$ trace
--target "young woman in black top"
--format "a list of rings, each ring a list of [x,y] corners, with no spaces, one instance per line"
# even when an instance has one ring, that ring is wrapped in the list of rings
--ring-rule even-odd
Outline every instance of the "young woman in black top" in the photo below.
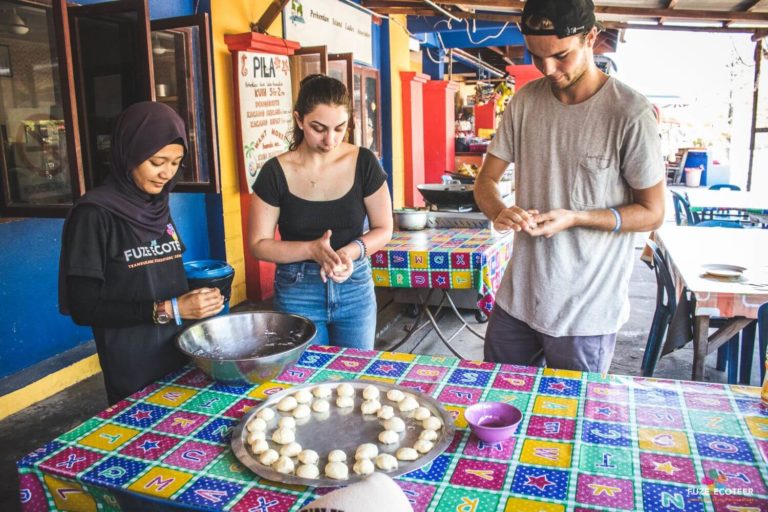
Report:
[[[268,161],[261,169],[254,185],[250,211],[249,240],[252,255],[258,259],[278,263],[275,274],[275,306],[278,310],[299,314],[311,319],[317,326],[317,343],[360,348],[373,348],[376,322],[376,303],[368,256],[383,247],[392,236],[392,219],[391,202],[385,173],[370,150],[345,142],[350,115],[350,99],[345,86],[338,80],[322,75],[312,75],[303,79],[295,106],[293,138],[288,151]],[[275,227],[280,229],[281,240],[275,240]],[[366,216],[370,229],[364,233]]]
[[[77,202],[64,225],[59,278],[60,309],[78,324],[92,326],[109,402],[113,404],[183,365],[186,360],[173,344],[173,338],[180,328],[182,319],[200,319],[214,315],[223,309],[224,300],[217,288],[189,291],[181,257],[185,249],[170,215],[169,194],[175,184],[178,170],[187,150],[186,133],[183,121],[170,107],[160,103],[142,102],[130,106],[118,118],[112,139],[111,174],[104,184],[90,191]]]

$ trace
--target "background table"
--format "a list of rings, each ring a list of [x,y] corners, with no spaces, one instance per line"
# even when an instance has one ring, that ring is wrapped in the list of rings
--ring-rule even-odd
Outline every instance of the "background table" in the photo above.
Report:
[[[686,192],[689,202],[691,210],[699,215],[714,210],[721,210],[730,211],[735,210],[745,217],[754,216],[763,216],[768,215],[768,197],[764,194],[760,194],[756,192],[725,190],[691,189]]]
[[[196,369],[186,369],[145,389],[40,448],[18,463],[25,511],[115,509],[117,490],[137,491],[180,506],[199,509],[270,512],[294,511],[328,489],[282,485],[258,478],[234,459],[229,446],[229,432],[248,409],[272,393],[298,383],[354,378],[397,383],[435,396],[455,418],[458,431],[450,447],[427,466],[397,479],[416,511],[573,511],[614,510],[641,511],[765,511],[768,506],[768,410],[760,405],[759,389],[718,384],[634,378],[484,363],[451,358],[312,346],[272,384],[240,388],[211,383]],[[465,407],[482,399],[510,402],[525,412],[516,436],[502,443],[484,444],[469,433],[463,415]]]
[[[735,334],[757,317],[759,307],[768,301],[768,231],[759,229],[706,228],[691,226],[664,226],[656,232],[658,242],[667,255],[671,270],[681,284],[693,293],[695,299],[694,322],[694,343],[693,380],[699,380],[704,377],[704,358],[725,343]],[[702,277],[705,272],[703,264],[724,264],[739,265],[747,268],[745,282],[728,282]],[[709,337],[709,317],[730,318],[728,324]],[[664,354],[669,350],[665,347]]]
[[[482,339],[484,335],[472,329],[458,312],[452,293],[474,291],[477,308],[484,314],[480,319],[485,320],[495,304],[494,297],[512,255],[513,234],[500,236],[487,229],[452,228],[447,229],[429,229],[418,231],[396,231],[388,244],[371,257],[374,286],[417,291],[419,305],[417,318],[412,327],[393,349],[397,349],[421,328],[431,324],[441,341],[457,356],[462,357],[449,342],[465,327]],[[439,305],[447,304],[460,322],[460,328],[449,337],[442,333],[435,316],[428,308],[436,290],[442,291]],[[425,323],[419,323],[424,316],[429,319]],[[424,297],[418,291],[427,291]]]

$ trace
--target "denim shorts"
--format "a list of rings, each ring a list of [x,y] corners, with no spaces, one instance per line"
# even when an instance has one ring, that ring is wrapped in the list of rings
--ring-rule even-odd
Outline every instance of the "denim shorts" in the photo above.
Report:
[[[377,308],[370,264],[367,259],[360,262],[355,262],[355,267],[350,277],[342,283],[336,283],[329,279],[323,284],[320,274],[320,266],[313,262],[303,262],[277,265],[274,283],[274,307],[279,311],[301,315],[313,321],[317,329],[317,334],[312,343],[366,349],[372,349],[374,345]]]

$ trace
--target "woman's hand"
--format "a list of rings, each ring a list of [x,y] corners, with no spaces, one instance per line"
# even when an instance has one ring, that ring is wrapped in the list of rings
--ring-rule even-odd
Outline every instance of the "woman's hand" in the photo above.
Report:
[[[535,218],[540,212],[534,209],[529,210],[525,210],[517,206],[513,206],[502,209],[493,221],[493,226],[498,232],[503,233],[512,230],[516,232],[524,231],[529,232],[537,227]]]
[[[331,273],[327,274],[334,282],[341,283],[345,281],[350,277],[354,270],[354,263],[351,257],[344,249],[340,249],[337,253],[341,259],[342,263],[336,266]]]
[[[327,230],[321,237],[311,242],[311,247],[310,252],[312,259],[320,265],[321,269],[321,275],[323,282],[327,282],[327,276],[331,276],[336,268],[342,264],[341,258],[332,248],[330,242],[331,234],[331,230]]]
[[[178,302],[179,313],[183,319],[203,319],[214,315],[220,312],[224,306],[224,298],[218,288],[200,288],[191,291],[179,297]]]

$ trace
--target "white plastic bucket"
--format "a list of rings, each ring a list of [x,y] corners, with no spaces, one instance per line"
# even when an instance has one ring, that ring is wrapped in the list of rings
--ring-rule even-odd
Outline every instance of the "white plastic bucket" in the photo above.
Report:
[[[685,173],[685,185],[688,187],[700,187],[701,178],[703,167],[687,167],[684,169]]]

